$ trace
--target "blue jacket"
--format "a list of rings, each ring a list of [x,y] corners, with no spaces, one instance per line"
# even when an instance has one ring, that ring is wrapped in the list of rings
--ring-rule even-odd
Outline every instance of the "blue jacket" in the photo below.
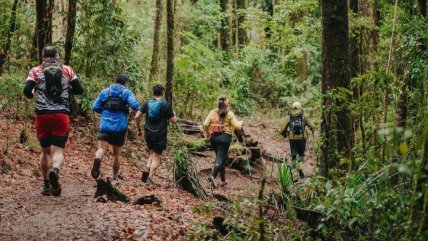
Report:
[[[137,111],[139,110],[139,104],[134,94],[128,89],[124,86],[120,84],[112,84],[110,87],[103,90],[101,92],[93,104],[93,110],[98,113],[101,113],[101,119],[99,125],[99,130],[102,132],[124,132],[127,128],[128,122],[127,113],[120,111],[113,111],[103,108],[103,103],[108,99],[109,95],[114,96],[118,96],[122,93],[122,99],[132,110]]]

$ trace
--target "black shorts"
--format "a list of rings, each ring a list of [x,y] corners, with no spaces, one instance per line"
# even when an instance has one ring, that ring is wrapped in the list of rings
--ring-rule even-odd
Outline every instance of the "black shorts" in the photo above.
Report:
[[[65,136],[50,136],[43,139],[38,139],[40,144],[42,148],[47,148],[51,146],[51,145],[56,146],[62,148],[64,148],[66,143],[68,139],[68,134]]]
[[[153,151],[157,154],[161,155],[164,150],[166,150],[167,144],[167,137],[159,136],[157,136],[153,134],[147,134],[146,132],[145,136],[145,140],[147,144],[148,148],[148,149]]]
[[[107,142],[111,145],[119,146],[119,147],[123,146],[125,140],[126,132],[127,131],[121,132],[105,132],[99,131],[98,134],[98,140],[102,140]]]

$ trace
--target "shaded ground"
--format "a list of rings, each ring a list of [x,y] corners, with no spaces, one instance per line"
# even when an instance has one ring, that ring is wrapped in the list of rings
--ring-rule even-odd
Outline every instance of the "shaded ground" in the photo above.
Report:
[[[192,208],[204,202],[194,198],[192,195],[174,187],[170,153],[162,164],[156,180],[162,185],[157,188],[144,184],[139,179],[145,163],[139,160],[146,160],[144,146],[138,139],[132,143],[127,142],[123,155],[121,174],[124,179],[116,183],[117,187],[133,200],[143,195],[154,194],[163,200],[161,205],[139,205],[108,202],[102,203],[93,198],[95,192],[94,181],[90,176],[90,170],[95,149],[94,140],[95,126],[84,126],[73,129],[66,151],[66,159],[60,178],[63,189],[61,197],[45,197],[40,195],[42,181],[38,167],[38,157],[39,149],[32,123],[28,124],[28,142],[19,145],[18,139],[24,126],[22,122],[0,116],[0,189],[0,240],[120,240],[185,240],[182,234],[196,222],[209,222],[202,217],[192,213]],[[287,156],[289,146],[277,133],[276,129],[268,123],[250,122],[247,131],[257,139],[267,151],[282,157]],[[258,173],[255,173],[253,179],[235,170],[227,169],[228,187],[214,189],[214,193],[219,193],[231,199],[237,194],[256,195],[259,185]],[[214,153],[208,150],[207,157],[191,156],[200,173],[202,185],[207,188],[207,183],[203,177],[209,174],[209,170],[212,166]],[[103,160],[102,171],[104,176],[111,176],[111,160],[110,156]],[[311,159],[306,166],[305,173],[312,173]],[[271,185],[266,188],[275,189],[276,185]],[[265,164],[275,168],[269,161]],[[258,128],[262,123],[265,128]]]

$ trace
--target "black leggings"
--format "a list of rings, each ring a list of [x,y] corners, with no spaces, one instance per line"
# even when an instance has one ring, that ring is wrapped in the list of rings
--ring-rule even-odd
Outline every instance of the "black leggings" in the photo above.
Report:
[[[220,171],[220,176],[222,181],[224,182],[225,180],[225,163],[228,157],[228,151],[231,143],[232,137],[230,134],[222,133],[224,134],[216,135],[212,135],[210,139],[211,144],[213,147],[215,151],[216,155],[215,163],[214,167],[212,171],[212,175],[215,179],[217,175]]]
[[[290,148],[292,157],[292,161],[295,161],[297,158],[298,155],[300,158],[299,162],[303,162],[303,159],[305,155],[306,145],[306,140],[290,140]]]

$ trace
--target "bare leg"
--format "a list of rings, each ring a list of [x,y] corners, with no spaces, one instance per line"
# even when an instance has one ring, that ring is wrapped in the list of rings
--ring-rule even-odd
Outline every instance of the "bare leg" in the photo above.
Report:
[[[92,177],[95,179],[96,179],[99,177],[100,173],[101,160],[108,149],[108,142],[101,140],[99,140],[98,143],[98,148],[95,155],[96,156],[95,158],[91,172]]]
[[[53,168],[58,168],[58,170],[60,170],[62,165],[64,161],[64,149],[60,147],[55,146],[51,146],[51,148]]]
[[[43,148],[41,153],[40,156],[40,168],[42,173],[43,179],[44,180],[48,180],[48,178],[49,164],[52,158],[51,153],[51,147],[47,147],[49,148]]]
[[[95,155],[96,157],[97,158],[101,160],[105,154],[108,149],[108,144],[109,146],[108,142],[101,140],[99,140],[98,143],[98,148]]]
[[[151,156],[151,161],[149,177],[151,179],[153,179],[154,174],[155,176],[156,171],[160,164],[161,156],[162,155],[156,154],[154,151]]]
[[[147,165],[147,170],[151,170],[150,169],[152,163],[153,155],[154,152],[151,150],[148,152],[150,153],[147,163],[146,167]]]
[[[123,149],[119,146],[117,146],[113,145],[113,156],[114,160],[113,165],[113,179],[116,180],[118,179],[118,175],[120,167],[120,162],[119,158],[121,153],[121,149]]]

